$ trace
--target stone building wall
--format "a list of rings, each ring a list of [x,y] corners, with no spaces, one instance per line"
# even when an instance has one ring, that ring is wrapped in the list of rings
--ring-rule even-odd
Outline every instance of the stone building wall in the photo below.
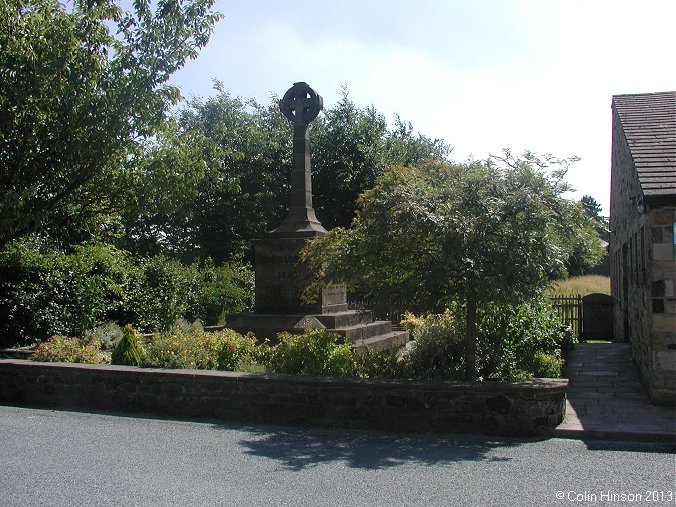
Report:
[[[649,305],[652,315],[651,329],[647,341],[650,355],[649,370],[645,368],[644,378],[648,381],[651,397],[654,401],[662,403],[676,403],[676,261],[674,257],[674,244],[673,231],[676,220],[676,206],[649,211],[646,217],[646,229],[650,235],[648,256],[650,260],[648,273]]]
[[[670,403],[676,401],[676,301],[675,297],[676,271],[672,231],[672,224],[676,219],[676,210],[673,206],[653,205],[653,201],[644,197],[628,144],[617,114],[613,113],[611,180],[611,232],[610,245],[611,267],[611,291],[614,307],[614,336],[616,341],[631,343],[633,357],[653,401],[660,403]]]

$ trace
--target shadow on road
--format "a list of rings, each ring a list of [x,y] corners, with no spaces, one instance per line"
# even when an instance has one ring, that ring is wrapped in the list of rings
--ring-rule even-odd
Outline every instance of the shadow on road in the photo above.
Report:
[[[343,461],[351,468],[374,469],[412,465],[440,465],[463,461],[508,461],[513,458],[498,455],[500,448],[521,446],[537,440],[500,439],[471,435],[442,436],[434,435],[416,435],[412,436],[353,430],[336,430],[293,428],[262,428],[249,427],[245,429],[257,437],[240,441],[247,454],[276,460],[288,469],[299,470],[326,462]]]
[[[587,449],[591,451],[606,451],[629,452],[640,452],[670,454],[676,454],[676,444],[667,442],[622,441],[618,440],[603,440],[581,439],[585,444]]]

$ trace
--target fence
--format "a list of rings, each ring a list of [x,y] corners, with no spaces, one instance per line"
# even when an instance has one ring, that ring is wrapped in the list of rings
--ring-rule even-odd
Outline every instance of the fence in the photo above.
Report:
[[[579,337],[582,335],[583,327],[583,312],[582,295],[558,295],[552,297],[551,300],[552,308],[556,311],[563,322],[571,327],[574,333]]]
[[[583,334],[583,299],[581,295],[558,295],[552,297],[550,301],[553,308],[565,324],[569,325],[575,334],[580,338]],[[373,301],[362,301],[356,300],[350,302],[350,307],[358,309],[363,309],[371,311],[373,318],[377,320],[390,320],[393,324],[398,325],[402,318],[406,308],[401,304],[392,304]]]
[[[398,327],[407,309],[402,304],[381,302],[378,301],[348,300],[351,309],[362,310],[369,310],[374,320],[380,320],[389,321],[394,325]]]

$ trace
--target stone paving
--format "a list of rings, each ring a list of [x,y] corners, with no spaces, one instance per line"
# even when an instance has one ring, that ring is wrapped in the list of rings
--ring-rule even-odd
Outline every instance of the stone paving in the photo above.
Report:
[[[676,442],[676,407],[669,407],[652,405],[645,389],[641,383],[631,357],[630,345],[625,343],[582,343],[577,345],[567,358],[565,371],[569,381],[567,406],[565,419],[554,431],[554,436],[587,439],[597,438],[664,441]]]

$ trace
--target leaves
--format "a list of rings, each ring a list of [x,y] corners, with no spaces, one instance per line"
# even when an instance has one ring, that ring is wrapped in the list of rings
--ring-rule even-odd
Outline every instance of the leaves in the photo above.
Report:
[[[207,99],[193,99],[186,104],[157,139],[147,145],[124,164],[134,184],[126,183],[132,201],[122,217],[125,247],[141,253],[164,253],[190,261],[197,257],[210,256],[218,262],[250,252],[250,241],[277,227],[286,214],[292,158],[292,127],[280,112],[275,98],[267,105],[230,96],[218,80],[213,85],[218,93]],[[327,228],[349,224],[354,214],[357,196],[372,185],[388,164],[410,162],[425,157],[442,157],[449,150],[444,144],[413,133],[412,127],[398,119],[394,129],[389,131],[383,116],[373,108],[357,108],[344,93],[341,101],[312,123],[311,132],[314,205],[320,219]]]
[[[559,180],[558,166],[544,171],[544,163],[529,153],[524,159],[507,158],[483,163],[472,161],[465,164],[430,162],[387,170],[378,179],[374,188],[363,193],[359,200],[360,208],[350,230],[339,228],[316,240],[307,248],[304,255],[317,275],[315,286],[343,281],[353,290],[367,297],[410,302],[414,307],[427,311],[440,310],[452,301],[463,301],[471,290],[480,305],[490,302],[511,302],[528,299],[540,293],[553,273],[568,260],[582,240],[589,237],[588,224],[576,215],[577,205],[561,197],[567,186]]]
[[[44,338],[53,334],[78,335],[107,321],[130,322],[145,332],[160,328],[165,330],[179,317],[201,320],[211,325],[222,321],[224,314],[243,311],[251,307],[253,294],[253,272],[249,267],[240,263],[225,264],[217,267],[210,260],[186,265],[163,256],[157,256],[146,259],[133,258],[129,253],[109,246],[78,246],[70,253],[59,252],[50,243],[42,244],[35,240],[14,242],[0,252],[0,339],[3,343]]]
[[[56,0],[9,0],[0,4],[0,218],[0,246],[49,224],[59,224],[65,217],[72,222],[87,221],[98,202],[110,203],[107,183],[117,178],[121,162],[137,140],[155,134],[169,107],[179,99],[178,89],[163,86],[171,74],[203,47],[218,16],[210,11],[213,0],[160,0],[152,13],[145,2],[136,2],[137,12],[126,13],[107,0],[93,2],[78,1],[71,11]],[[118,33],[111,33],[110,26],[116,27]]]

